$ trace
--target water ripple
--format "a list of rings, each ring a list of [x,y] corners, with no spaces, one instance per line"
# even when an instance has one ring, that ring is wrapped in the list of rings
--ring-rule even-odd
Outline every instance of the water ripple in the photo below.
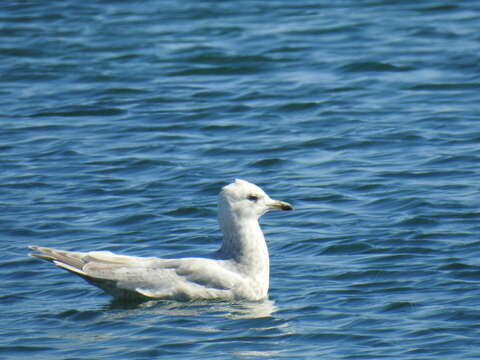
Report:
[[[382,358],[403,359],[478,358],[478,308],[480,204],[478,195],[480,130],[478,121],[479,55],[477,4],[445,1],[405,2],[248,1],[241,6],[234,2],[173,1],[167,5],[148,0],[143,3],[80,3],[67,0],[60,3],[31,1],[8,4],[2,7],[1,81],[0,182],[0,230],[5,250],[0,272],[4,282],[0,294],[2,317],[0,356],[6,359],[37,358],[199,358],[337,359]],[[185,255],[217,249],[220,239],[216,223],[216,193],[235,177],[259,183],[274,197],[294,203],[292,214],[270,214],[261,220],[271,255],[271,301],[257,304],[203,303],[116,303],[79,280],[25,256],[30,243],[76,250],[101,249],[144,256]]]

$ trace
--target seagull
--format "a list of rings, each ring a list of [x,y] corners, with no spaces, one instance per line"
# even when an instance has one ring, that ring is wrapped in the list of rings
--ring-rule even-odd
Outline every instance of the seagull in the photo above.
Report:
[[[135,299],[207,300],[211,299],[259,301],[268,297],[269,279],[269,255],[267,245],[258,221],[261,216],[271,210],[293,210],[292,205],[286,202],[271,199],[261,188],[245,180],[236,179],[233,183],[223,187],[218,197],[218,220],[223,239],[220,249],[205,257],[161,258],[118,255],[108,251],[73,252],[37,246],[28,246],[37,253],[28,255],[45,260],[82,278],[116,298],[129,300]]]

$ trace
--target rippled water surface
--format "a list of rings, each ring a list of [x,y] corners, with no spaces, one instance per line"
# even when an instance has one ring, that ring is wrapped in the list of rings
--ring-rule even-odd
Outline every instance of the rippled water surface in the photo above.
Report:
[[[59,1],[6,1],[0,7],[0,239],[2,246],[0,304],[0,358],[5,359],[259,359],[480,359],[480,41],[480,5],[473,1],[324,1],[131,1]],[[216,221],[216,193],[236,177],[260,184],[272,197],[292,202],[295,212],[268,214],[261,220],[271,254],[270,300],[260,303],[168,302],[133,304],[118,303],[73,275],[26,256],[28,244],[76,250],[106,250],[143,256],[182,255],[214,250],[221,242]]]

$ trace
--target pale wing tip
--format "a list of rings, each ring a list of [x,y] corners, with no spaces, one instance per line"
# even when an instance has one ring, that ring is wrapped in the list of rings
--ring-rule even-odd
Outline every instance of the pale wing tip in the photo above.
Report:
[[[54,259],[54,258],[48,255],[36,253],[28,253],[28,256],[35,258],[44,260],[49,261],[53,261]]]
[[[28,256],[32,257],[37,258],[48,260],[51,258],[46,256],[47,255],[40,254],[38,254],[42,252],[42,251],[40,247],[35,245],[29,245],[28,248],[34,251],[39,252],[37,253],[28,253]]]
[[[65,269],[71,272],[84,276],[88,276],[83,270],[70,265],[60,261],[55,260],[51,261],[57,266]]]

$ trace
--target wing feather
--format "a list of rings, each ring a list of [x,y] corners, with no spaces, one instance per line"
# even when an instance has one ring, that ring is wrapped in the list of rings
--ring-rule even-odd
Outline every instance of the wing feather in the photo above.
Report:
[[[231,290],[242,286],[245,280],[242,276],[222,265],[222,261],[202,258],[165,259],[117,255],[107,251],[97,251],[85,253],[59,250],[35,246],[31,246],[31,249],[40,253],[30,255],[51,262],[57,266],[82,277],[90,283],[117,297],[127,297],[138,296],[152,298],[224,298],[233,297]]]

